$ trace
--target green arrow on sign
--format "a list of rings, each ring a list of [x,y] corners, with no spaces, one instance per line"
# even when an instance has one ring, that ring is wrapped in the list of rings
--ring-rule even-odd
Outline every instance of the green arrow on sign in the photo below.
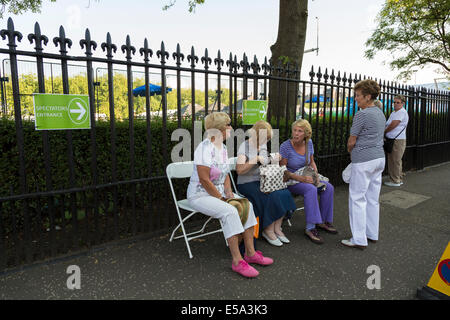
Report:
[[[34,94],[33,96],[35,117],[35,126],[36,130],[53,130],[76,129],[91,129],[90,109],[88,95],[75,95],[53,94]]]
[[[266,121],[267,115],[267,101],[265,100],[244,100],[243,103],[243,124],[246,125],[252,125],[257,122],[257,121],[262,120]]]

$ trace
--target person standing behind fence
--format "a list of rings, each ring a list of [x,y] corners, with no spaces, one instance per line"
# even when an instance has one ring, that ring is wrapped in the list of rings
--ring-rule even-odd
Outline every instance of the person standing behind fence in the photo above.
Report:
[[[232,257],[232,270],[246,277],[256,277],[260,273],[248,263],[255,263],[261,265],[268,265],[273,263],[273,259],[264,257],[260,251],[255,251],[254,244],[254,227],[257,223],[252,204],[250,203],[247,221],[242,223],[237,210],[234,206],[225,201],[229,198],[233,198],[230,179],[228,175],[229,171],[228,155],[226,147],[223,143],[230,135],[231,121],[228,115],[222,112],[214,112],[205,117],[205,126],[208,137],[199,144],[194,153],[194,168],[187,191],[187,198],[191,207],[196,211],[221,220],[224,236],[227,241]],[[245,244],[245,253],[243,259],[238,244],[241,233]]]
[[[275,246],[281,246],[285,243],[290,242],[282,231],[281,227],[283,219],[287,212],[296,209],[296,205],[290,193],[287,189],[278,190],[267,194],[260,191],[260,175],[259,164],[265,165],[271,162],[278,164],[280,158],[279,154],[275,154],[272,160],[267,149],[267,142],[272,138],[272,126],[267,122],[262,120],[255,123],[250,130],[250,138],[242,143],[238,149],[236,169],[238,175],[237,188],[240,193],[250,200],[253,205],[256,215],[260,220],[260,225],[262,229],[262,236],[271,244]]]
[[[395,139],[392,152],[387,154],[388,162],[388,169],[390,181],[383,182],[385,186],[398,187],[403,184],[402,158],[406,148],[406,129],[409,119],[408,113],[404,107],[406,100],[403,95],[398,95],[394,97],[394,110],[390,115],[386,123],[385,134],[386,138]]]
[[[352,238],[340,241],[345,246],[354,248],[363,249],[367,247],[368,240],[377,241],[379,233],[379,197],[382,179],[382,175],[385,165],[385,157],[383,147],[383,140],[385,124],[385,117],[380,108],[374,105],[374,101],[380,93],[380,88],[376,81],[370,80],[359,81],[354,87],[355,99],[360,110],[354,116],[349,139],[346,147],[351,154],[352,167],[349,185],[349,216]]]

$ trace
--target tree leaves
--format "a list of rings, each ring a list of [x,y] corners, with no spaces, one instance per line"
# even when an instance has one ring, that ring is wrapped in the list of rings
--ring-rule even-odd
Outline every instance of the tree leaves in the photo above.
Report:
[[[392,55],[391,68],[401,71],[398,77],[408,79],[417,68],[422,68],[426,65],[434,64],[450,77],[450,28],[449,24],[450,10],[450,0],[387,0],[377,17],[377,27],[371,36],[366,42],[365,56],[372,60],[376,54],[382,51],[389,51]]]
[[[195,11],[197,4],[202,4],[206,1],[204,0],[189,0],[188,3],[189,9],[188,9],[190,13],[195,12]],[[167,10],[174,6],[176,2],[176,0],[171,0],[169,4],[163,6],[162,10]]]
[[[0,0],[1,9],[0,10],[0,18],[3,18],[3,15],[5,11],[6,7],[8,7],[8,12],[15,14],[21,14],[26,11],[30,11],[36,13],[36,12],[40,12],[40,9],[42,5],[42,0]],[[56,0],[49,0],[52,2],[56,2]]]
[[[114,110],[116,119],[122,120],[128,118],[128,98],[127,77],[125,72],[117,71],[114,75],[113,85],[114,95]],[[34,111],[32,94],[39,92],[37,76],[35,73],[24,73],[19,76],[19,83],[22,112],[23,115],[30,116],[34,115]],[[110,111],[108,81],[107,74],[100,74],[95,80],[100,84],[95,89],[94,97],[95,101],[94,107],[96,113],[105,114],[109,120]],[[85,71],[69,77],[70,94],[79,94],[88,95],[88,84]],[[55,76],[45,78],[45,86],[47,93],[63,94],[62,75]],[[180,98],[181,108],[192,103],[192,93],[190,87],[182,87],[180,90]],[[134,114],[144,116],[146,109],[145,104],[146,102],[145,97],[134,97],[133,103],[134,107]],[[172,88],[171,92],[167,93],[167,106],[169,110],[176,110],[178,105],[177,94],[177,88]],[[12,81],[7,81],[5,87],[6,104],[12,115],[13,107]],[[150,98],[150,111],[157,111],[162,109],[161,102],[162,98],[161,95],[155,95]],[[215,89],[208,89],[208,103],[210,112],[213,106],[218,100],[218,94]],[[229,89],[221,87],[221,108],[229,105]],[[195,101],[197,105],[205,106],[205,92],[202,90],[195,90]],[[144,78],[140,77],[134,77],[133,87],[135,88],[145,84]],[[152,81],[152,84],[161,85],[161,83]],[[215,109],[217,112],[217,105]]]

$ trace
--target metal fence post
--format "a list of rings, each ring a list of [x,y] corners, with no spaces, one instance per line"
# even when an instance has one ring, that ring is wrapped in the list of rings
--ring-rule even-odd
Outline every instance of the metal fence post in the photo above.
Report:
[[[97,43],[91,39],[90,31],[86,28],[85,35],[85,39],[80,40],[80,45],[82,49],[85,48],[85,54],[87,59],[86,63],[87,75],[87,79],[89,98],[91,122],[90,136],[91,142],[91,151],[92,153],[91,160],[92,184],[96,186],[99,184],[98,174],[97,159],[96,129],[95,112],[94,108],[95,102],[94,96],[93,73],[92,50],[96,50]],[[93,244],[98,242],[100,234],[98,231],[98,224],[99,206],[98,193],[96,189],[93,190],[94,208],[94,227],[95,231],[93,237]],[[88,232],[88,238],[90,236]]]
[[[418,148],[419,153],[418,160],[418,169],[423,169],[424,167],[425,160],[424,158],[425,154],[424,150],[427,139],[426,135],[427,131],[426,124],[427,126],[427,102],[426,97],[427,93],[426,89],[422,87],[420,90],[420,110],[419,119],[420,123],[419,132]]]
[[[13,93],[15,125],[17,144],[19,156],[19,170],[20,192],[24,194],[28,193],[28,189],[25,165],[24,138],[21,109],[19,81],[16,48],[17,47],[16,38],[20,42],[22,38],[22,34],[14,29],[13,19],[9,18],[7,24],[7,28],[0,31],[2,39],[8,38],[8,43],[11,66],[11,76]],[[28,208],[28,200],[24,200],[22,204],[22,208],[25,216],[27,217],[29,213]],[[18,262],[22,250],[23,243],[20,243],[15,253],[16,262]],[[27,252],[27,261],[31,258],[29,250]],[[16,213],[10,213],[14,215]]]

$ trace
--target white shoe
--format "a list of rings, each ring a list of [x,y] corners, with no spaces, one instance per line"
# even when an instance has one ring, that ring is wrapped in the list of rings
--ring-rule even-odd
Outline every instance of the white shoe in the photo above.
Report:
[[[280,241],[281,240],[277,238],[274,240],[270,239],[263,231],[262,234],[262,235],[271,245],[278,246],[278,247],[283,245],[284,244]]]
[[[283,243],[290,243],[289,239],[287,237],[276,234],[277,238]]]
[[[384,185],[392,187],[399,187],[404,183],[400,182],[402,183],[396,183],[389,181],[385,182],[384,181]]]
[[[357,245],[353,243],[351,239],[348,240],[344,239],[345,240],[341,240],[341,244],[348,247],[352,248],[361,249],[359,250],[363,250],[368,246]]]

